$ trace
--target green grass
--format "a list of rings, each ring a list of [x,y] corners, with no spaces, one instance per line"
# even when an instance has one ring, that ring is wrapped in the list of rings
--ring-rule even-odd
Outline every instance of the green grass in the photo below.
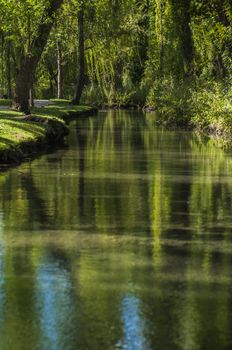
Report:
[[[6,118],[0,121],[0,149],[1,151],[14,147],[18,147],[20,144],[28,142],[35,141],[42,138],[46,136],[47,131],[46,127],[42,124],[23,121],[18,121]]]
[[[0,99],[0,106],[11,106],[12,100],[10,99]]]
[[[58,100],[55,99],[51,100],[54,104],[40,108],[36,107],[33,107],[32,112],[32,113],[37,115],[49,117],[50,116],[55,116],[64,120],[68,119],[71,116],[69,115],[73,115],[77,116],[86,113],[90,113],[93,109],[92,107],[88,106],[76,106],[71,104],[71,101],[67,100]]]
[[[91,107],[85,106],[73,106],[66,100],[58,101],[54,100],[54,104],[40,108],[34,106],[31,111],[32,120],[18,120],[19,117],[23,117],[22,113],[17,112],[0,108],[0,162],[6,161],[7,162],[17,157],[22,151],[26,144],[31,146],[45,142],[49,136],[55,139],[57,135],[65,129],[65,122],[64,120],[69,118],[71,114],[79,115],[79,114],[91,111]],[[0,105],[1,107],[1,100]]]
[[[7,117],[8,118],[18,117],[23,115],[23,113],[18,112],[11,110],[1,110],[0,108],[0,122],[2,118],[3,118],[3,119]]]
[[[78,114],[82,112],[90,111],[90,108],[88,107],[76,106],[78,107],[73,106],[59,105],[50,105],[41,108],[35,107],[32,108],[32,114],[38,115],[46,117],[55,117],[53,116],[66,120],[71,113],[78,113]]]

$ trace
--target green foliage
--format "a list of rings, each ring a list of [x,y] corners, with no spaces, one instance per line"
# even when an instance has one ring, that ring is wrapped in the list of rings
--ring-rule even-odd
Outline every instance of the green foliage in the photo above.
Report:
[[[86,69],[86,84],[82,97],[82,103],[88,103],[99,106],[107,104],[115,106],[135,105],[140,107],[151,106],[157,108],[164,123],[189,123],[191,118],[203,125],[212,119],[217,120],[219,113],[221,118],[231,118],[230,101],[230,90],[232,58],[232,6],[230,0],[155,0],[151,2],[140,0],[111,1],[105,0],[88,1],[66,0],[62,9],[58,12],[55,24],[51,34],[35,77],[34,90],[36,98],[54,98],[57,93],[57,40],[60,44],[61,52],[62,85],[64,98],[72,100],[78,75],[78,25],[77,14],[81,4],[84,10],[85,57]],[[0,44],[0,93],[6,94],[8,68],[7,60],[11,63],[11,83],[13,87],[21,52],[27,53],[34,38],[40,21],[48,2],[44,0],[11,1],[0,0],[0,8],[2,45]],[[7,59],[7,50],[10,42],[10,58]]]
[[[231,84],[228,83],[227,85],[211,81],[203,84],[195,90],[192,94],[193,123],[202,128],[206,128],[210,126],[219,129],[224,130],[232,133],[232,91]]]
[[[157,85],[149,96],[150,104],[155,101],[158,110],[157,119],[157,123],[167,126],[177,126],[182,125],[190,127],[195,127],[198,129],[217,136],[222,136],[227,139],[232,138],[232,94],[231,83],[228,81],[227,83],[217,82],[213,80],[209,81],[205,81],[201,79],[181,82],[177,82],[169,79]]]

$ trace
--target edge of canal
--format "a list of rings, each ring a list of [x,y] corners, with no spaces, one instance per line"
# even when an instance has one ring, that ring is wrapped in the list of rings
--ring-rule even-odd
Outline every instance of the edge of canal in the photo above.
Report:
[[[12,117],[1,118],[0,123],[0,128],[2,131],[0,134],[0,171],[18,165],[24,161],[33,159],[42,154],[54,149],[58,146],[64,145],[65,137],[69,134],[69,130],[67,124],[69,121],[77,119],[79,117],[97,115],[98,109],[86,106],[82,107],[69,108],[60,110],[58,106],[53,106],[52,110],[47,109],[33,110],[31,115],[21,115]],[[6,133],[5,127],[9,128]]]

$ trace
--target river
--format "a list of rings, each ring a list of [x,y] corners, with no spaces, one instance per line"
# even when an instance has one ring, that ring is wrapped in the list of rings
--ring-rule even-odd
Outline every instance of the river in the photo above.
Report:
[[[215,147],[210,140],[202,140],[190,132],[167,131],[154,127],[154,116],[135,113],[109,111],[96,117],[86,117],[70,124],[68,146],[0,174],[0,350],[202,350],[232,349],[232,154]]]

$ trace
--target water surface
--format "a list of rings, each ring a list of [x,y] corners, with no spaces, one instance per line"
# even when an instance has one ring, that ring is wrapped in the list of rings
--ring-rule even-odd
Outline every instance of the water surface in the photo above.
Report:
[[[208,350],[232,349],[232,200],[232,157],[212,145],[210,141],[203,142],[191,133],[159,130],[154,126],[154,117],[120,112],[101,113],[98,117],[82,118],[70,125],[69,147],[24,164],[0,175],[0,350],[12,350],[156,350]]]

